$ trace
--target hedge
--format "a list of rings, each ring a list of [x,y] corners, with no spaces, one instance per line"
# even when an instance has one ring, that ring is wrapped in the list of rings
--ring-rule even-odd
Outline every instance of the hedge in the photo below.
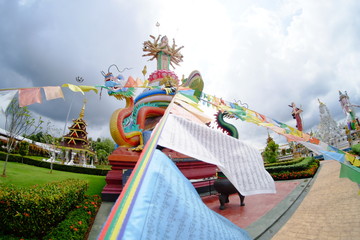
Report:
[[[96,215],[100,207],[101,203],[101,198],[97,195],[92,196],[86,196],[84,202],[76,206],[75,210],[71,211],[67,216],[65,220],[60,223],[47,234],[43,239],[63,240],[74,239],[86,239],[86,235],[88,235],[90,228],[94,221]]]
[[[300,157],[302,158],[298,158],[285,161],[278,162],[272,163],[265,163],[264,166],[267,167],[277,166],[292,165],[300,162],[304,160],[304,157]]]
[[[87,182],[83,180],[73,179],[49,183],[42,185],[35,185],[31,187],[19,187],[12,185],[0,185],[0,210],[1,214],[0,223],[0,228],[2,232],[20,236],[33,237],[42,237],[53,227],[64,219],[68,213],[84,200],[84,194],[88,187]]]
[[[109,170],[92,168],[88,168],[75,166],[70,166],[61,164],[53,163],[53,170],[65,171],[70,172],[87,174],[91,175],[95,175],[106,176]],[[50,165],[51,163],[43,161],[35,160],[28,157],[22,157],[17,155],[9,154],[9,156],[8,161],[13,162],[17,162],[26,164],[50,169]],[[4,160],[5,161],[7,153],[1,152],[0,153],[0,160]]]
[[[314,176],[319,166],[319,160],[313,160],[315,161],[311,162],[308,168],[301,171],[287,171],[270,173],[273,179],[276,180],[289,180],[294,179],[309,178]]]
[[[308,168],[310,164],[314,162],[316,160],[312,157],[307,157],[303,159],[299,162],[291,165],[285,165],[275,166],[265,167],[265,168],[269,173],[282,172],[286,171],[293,172],[305,170]]]

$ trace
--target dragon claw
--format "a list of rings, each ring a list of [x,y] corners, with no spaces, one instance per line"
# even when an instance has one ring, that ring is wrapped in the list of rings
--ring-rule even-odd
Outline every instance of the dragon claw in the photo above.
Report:
[[[144,146],[145,145],[139,145],[136,147],[128,148],[129,151],[142,151]]]

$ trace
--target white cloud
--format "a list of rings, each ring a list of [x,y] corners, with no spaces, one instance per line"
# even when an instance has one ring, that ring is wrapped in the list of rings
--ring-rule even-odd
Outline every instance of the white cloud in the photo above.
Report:
[[[160,0],[148,2],[140,1],[84,1],[5,1],[0,3],[0,44],[4,49],[0,55],[0,70],[2,74],[1,88],[58,85],[65,83],[75,83],[75,76],[83,76],[86,85],[102,84],[103,78],[99,71],[106,71],[111,64],[117,64],[119,68],[132,67],[131,71],[124,71],[123,76],[142,77],[141,71],[144,65],[148,65],[148,74],[155,70],[155,64],[142,57],[142,43],[158,33],[175,39],[178,46],[183,46],[184,62],[174,70],[178,75],[187,77],[193,69],[199,70],[204,78],[206,92],[231,101],[235,99],[248,103],[251,109],[293,126],[295,122],[290,115],[291,110],[287,105],[293,102],[302,105],[305,130],[310,130],[319,123],[318,98],[327,105],[336,121],[344,118],[338,99],[338,90],[347,91],[353,104],[360,104],[360,89],[358,83],[360,57],[359,46],[359,3],[355,0],[338,1],[332,0],[306,1],[226,0],[170,1]],[[103,93],[101,102],[94,94],[88,95],[87,113],[89,133],[105,134],[111,113],[123,104]],[[46,115],[57,121],[63,121],[71,101],[67,99],[64,103],[52,102],[30,108],[39,113]],[[268,131],[239,122],[240,137],[257,145],[265,144]],[[81,109],[82,97],[77,95],[72,118],[77,116],[75,109]],[[156,22],[161,23],[159,28],[155,27]],[[56,112],[51,104],[57,104]]]

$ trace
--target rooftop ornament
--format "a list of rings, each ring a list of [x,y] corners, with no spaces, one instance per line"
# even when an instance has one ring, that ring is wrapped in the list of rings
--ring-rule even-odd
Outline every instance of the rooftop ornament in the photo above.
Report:
[[[169,46],[167,36],[163,36],[162,38],[160,34],[156,39],[153,35],[150,35],[150,38],[154,40],[153,41],[149,40],[144,42],[143,46],[144,44],[143,51],[148,54],[146,54],[142,55],[145,57],[150,56],[148,57],[152,57],[148,60],[151,61],[155,59],[157,59],[158,64],[157,68],[158,70],[162,69],[169,70],[169,65],[171,65],[175,70],[175,68],[174,64],[179,66],[179,63],[183,61],[183,56],[180,52],[180,51],[183,47],[184,46],[179,47],[175,44],[175,40],[173,38],[173,42],[172,46]]]

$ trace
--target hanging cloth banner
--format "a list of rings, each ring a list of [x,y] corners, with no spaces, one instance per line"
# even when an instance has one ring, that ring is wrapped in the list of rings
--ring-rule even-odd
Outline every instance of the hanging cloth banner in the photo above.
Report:
[[[67,87],[74,92],[81,92],[84,96],[84,92],[88,92],[88,91],[92,90],[96,93],[98,93],[98,89],[95,89],[97,88],[93,86],[89,86],[79,85],[79,86],[71,84],[63,84],[62,87]]]
[[[132,78],[134,77],[129,76],[127,81],[124,86],[124,88],[132,87],[136,87],[136,81]]]
[[[233,114],[237,117],[243,121],[251,122],[256,124],[270,129],[277,133],[286,137],[288,141],[295,141],[301,143],[306,147],[312,150],[318,154],[324,154],[329,159],[333,159],[342,162],[345,160],[349,162],[356,167],[360,167],[360,160],[351,154],[347,153],[320,141],[320,140],[311,136],[310,135],[296,129],[278,121],[265,116],[256,112],[240,106],[234,103],[230,103],[223,100],[220,104],[217,102],[210,102],[214,106],[215,106],[219,109],[226,111]],[[202,101],[209,102],[209,96],[208,94],[206,99],[203,98]],[[316,149],[313,145],[319,145],[322,150]],[[343,153],[344,157],[340,155],[338,155]]]
[[[132,210],[124,221],[120,232],[114,232],[111,236],[98,239],[215,239],[251,239],[247,232],[234,224],[224,217],[208,208],[202,201],[199,195],[188,179],[184,176],[172,161],[164,154],[160,150],[155,150],[151,160],[138,187],[139,189],[132,204]]]
[[[343,165],[346,165],[347,167],[351,167],[351,178],[349,177],[349,179],[360,184],[360,159],[353,155],[336,148],[327,144],[312,136],[287,125],[276,120],[272,119],[248,109],[240,106],[234,103],[230,103],[226,102],[219,104],[216,102],[210,102],[213,105],[220,109],[225,110],[235,115],[243,121],[251,122],[256,124],[260,126],[266,127],[281,135],[285,136],[289,141],[295,141],[302,144],[307,148],[311,150],[315,153],[319,155],[323,155],[326,160],[330,159],[338,161]],[[207,94],[207,98],[201,99],[208,104],[211,98]],[[350,174],[343,174],[344,178],[346,176],[350,176]],[[231,105],[231,108],[227,107]],[[348,165],[351,163],[353,165]],[[357,175],[357,177],[353,176]]]
[[[340,178],[347,178],[356,183],[360,184],[360,169],[351,165],[343,164],[341,164],[340,174]],[[360,192],[359,190],[359,194],[360,196]]]
[[[98,89],[94,86],[90,86],[81,85],[77,86],[84,92],[88,92],[92,90],[93,91],[97,94],[98,93]]]
[[[160,121],[155,128],[149,140],[146,144],[141,154],[137,163],[125,185],[119,197],[115,203],[102,229],[98,239],[122,239],[121,235],[126,227],[126,221],[131,213],[134,205],[133,203],[135,199],[140,188],[139,186],[142,181],[145,172],[148,166],[151,161],[153,153],[157,145],[158,140],[163,128],[169,114],[169,106]],[[174,103],[172,102],[168,105],[170,106]]]
[[[174,109],[175,107],[183,109],[183,111],[179,110],[178,110],[176,115],[185,116],[190,120],[199,121],[200,121],[200,125],[202,123],[208,123],[212,121],[212,118],[205,114],[204,111],[199,108],[197,103],[193,101],[193,100],[186,97],[181,93],[179,93],[174,96],[174,102],[177,104],[174,104],[172,109],[170,110],[174,113],[175,113]]]
[[[81,92],[84,96],[84,92],[83,91],[79,86],[71,84],[63,84],[62,87],[68,87],[71,91],[76,92]]]
[[[59,98],[63,98],[64,100],[64,96],[62,90],[60,86],[49,86],[47,87],[43,87],[45,94],[46,100],[51,100]]]
[[[220,168],[227,177],[239,191],[242,195],[246,196],[255,194],[276,193],[274,181],[269,173],[265,170],[262,158],[259,151],[239,140],[210,128],[206,126],[191,122],[181,117],[170,114],[160,137],[158,145],[165,147],[205,162],[216,165]]]
[[[19,106],[22,107],[30,105],[34,103],[42,103],[40,88],[29,88],[25,89],[19,89]]]
[[[172,102],[154,131],[141,154],[139,159],[121,194],[114,205],[97,239],[170,239],[176,237],[179,239],[199,239],[206,234],[206,239],[219,239],[224,237],[227,239],[250,239],[249,235],[244,231],[226,219],[207,208],[202,202],[198,194],[191,184],[168,158],[158,150],[154,150],[169,115],[169,110],[172,106]],[[208,230],[204,233],[204,227]],[[203,223],[207,219],[205,226]]]
[[[7,108],[17,92],[19,91],[17,90],[9,90],[7,91],[0,91],[0,112],[1,112],[5,113]]]

